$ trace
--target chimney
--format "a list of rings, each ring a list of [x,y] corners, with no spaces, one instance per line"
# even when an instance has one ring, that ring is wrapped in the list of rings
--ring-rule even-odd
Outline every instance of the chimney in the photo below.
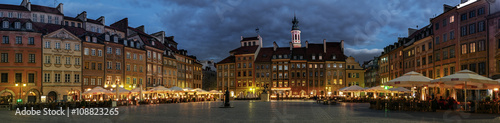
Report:
[[[30,12],[31,10],[31,2],[28,2],[26,7]]]
[[[305,43],[306,45],[306,50],[308,47],[308,43],[307,39]]]
[[[105,25],[105,17],[104,16],[100,16],[97,20],[98,21],[103,25]]]
[[[138,27],[135,28],[137,29],[143,32],[144,32],[144,25],[142,25]]]
[[[241,40],[239,41],[242,41],[244,37],[242,36],[241,35]]]
[[[278,47],[277,43],[275,42],[273,42],[273,51],[277,51],[276,50]]]
[[[326,39],[324,39],[323,42],[323,48],[325,54],[326,52]]]
[[[62,3],[58,4],[59,5],[55,8],[61,13],[64,14],[63,9],[63,3]]]
[[[291,51],[293,48],[292,42],[289,42],[290,48]]]
[[[344,40],[341,40],[340,44],[341,42],[341,49],[343,53],[344,51]]]
[[[80,21],[86,22],[87,20],[87,12],[85,11],[81,12],[83,13],[78,14],[76,18],[82,20]],[[86,27],[84,26],[83,26],[84,28]]]

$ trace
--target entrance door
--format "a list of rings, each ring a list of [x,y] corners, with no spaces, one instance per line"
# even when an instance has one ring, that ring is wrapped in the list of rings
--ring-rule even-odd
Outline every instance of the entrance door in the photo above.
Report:
[[[48,93],[48,100],[49,102],[53,102],[57,101],[57,96],[56,92],[52,91]]]

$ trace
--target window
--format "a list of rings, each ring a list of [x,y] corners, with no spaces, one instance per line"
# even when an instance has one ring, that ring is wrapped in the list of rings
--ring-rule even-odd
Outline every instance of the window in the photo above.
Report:
[[[462,44],[462,49],[461,47],[462,51],[462,54],[466,54],[467,52],[467,44]]]
[[[467,34],[467,26],[462,26],[461,29],[461,36],[466,36]]]
[[[7,83],[8,81],[8,73],[1,73],[1,77],[0,75],[1,79],[1,81],[0,79],[1,83]]]
[[[485,51],[486,50],[485,45],[485,41],[479,41],[478,44],[478,51]]]
[[[449,36],[449,40],[455,39],[454,38],[454,31],[451,31]]]
[[[34,83],[35,81],[35,74],[33,73],[28,73],[28,83]]]
[[[40,15],[40,21],[41,23],[45,23],[45,15]]]
[[[50,82],[50,76],[51,78],[50,73],[45,73],[44,76],[44,82]]]
[[[478,32],[482,32],[485,31],[485,21],[480,21],[482,22],[478,22]]]
[[[60,45],[61,47],[60,42],[56,42],[55,45],[55,49],[60,49]]]
[[[30,23],[26,23],[26,29],[31,30],[32,28],[32,24]]]
[[[96,55],[96,50],[95,49],[91,49],[91,55],[94,56]]]
[[[483,7],[481,8],[479,8],[478,11],[478,16],[484,14],[485,14],[485,8]]]
[[[469,70],[475,72],[477,72],[476,68],[476,64],[474,63],[470,64],[469,65]]]
[[[89,55],[89,49],[88,48],[84,48],[84,55]]]
[[[480,62],[482,63],[478,63],[478,74],[481,75],[485,75],[486,73],[486,68],[487,70],[485,62]]]
[[[28,44],[30,45],[34,45],[34,37],[29,37],[28,40],[29,38],[28,42],[29,40]]]
[[[121,68],[121,64],[122,63],[118,62],[116,64],[116,70],[120,70]]]
[[[3,44],[9,44],[9,36],[3,36],[2,41]]]
[[[22,82],[22,73],[15,73],[15,82],[18,83]]]
[[[448,51],[443,51],[443,60],[446,59],[448,59]]]
[[[461,21],[467,20],[467,13],[466,15],[465,13],[461,15]]]
[[[37,15],[35,14],[33,14],[32,22],[33,20],[33,22],[37,22]],[[2,17],[4,16],[1,16],[2,14],[0,11],[0,17]]]
[[[428,45],[428,49],[432,49],[432,42],[429,42]]]
[[[441,59],[440,54],[440,53],[435,53],[435,61],[440,61],[440,57]]]
[[[453,23],[454,21],[454,16],[450,16],[449,23]]]
[[[474,42],[472,43],[470,43],[469,47],[470,45],[470,48],[469,52],[472,53],[476,52],[476,43]]]
[[[9,18],[13,18],[13,12],[8,12],[8,16]]]
[[[18,63],[22,63],[22,53],[16,53],[15,56],[15,62]]]
[[[71,64],[70,59],[72,58],[68,57],[64,57],[66,58],[66,63],[64,64],[70,65]]]
[[[70,44],[68,43],[65,44],[65,49],[68,50],[70,50]]]
[[[476,16],[475,11],[476,10],[473,10],[469,12],[469,18],[472,18]]]
[[[116,48],[116,55],[121,55],[121,50],[118,48]]]
[[[99,49],[98,52],[98,56],[102,56],[102,50]]]
[[[80,58],[75,58],[75,65],[80,65]]]
[[[47,55],[46,57],[45,55],[45,62],[46,64],[50,64],[51,62],[51,57]]]
[[[446,18],[441,22],[443,23],[443,27],[445,27],[446,26],[448,22]]]
[[[70,74],[65,74],[65,81],[63,82],[70,82]]]
[[[16,22],[15,21],[14,26],[16,29],[20,29],[21,27],[21,23],[20,22]]]
[[[47,16],[48,20],[47,23],[53,23],[52,20],[52,16]]]
[[[35,54],[29,54],[29,58],[28,63],[35,63]]]
[[[75,51],[80,51],[80,45],[79,44],[75,44]]]
[[[435,40],[435,44],[439,44],[440,42],[439,37],[436,37]]]
[[[61,74],[55,74],[55,78],[54,76],[55,80],[55,82],[61,82],[60,77],[61,79]]]
[[[450,56],[450,58],[454,58],[455,56],[455,49],[451,49],[449,50]]]
[[[438,30],[439,28],[439,23],[435,23],[434,27],[435,25],[435,30]]]
[[[61,64],[60,59],[61,56],[55,56],[55,64]]]
[[[476,24],[470,24],[469,27],[469,34],[474,34],[476,31]]]
[[[447,40],[447,34],[443,34],[443,42],[446,42]]]
[[[7,63],[8,61],[8,53],[1,53],[1,62],[3,63]]]
[[[9,28],[9,22],[7,21],[3,21],[3,28]]]

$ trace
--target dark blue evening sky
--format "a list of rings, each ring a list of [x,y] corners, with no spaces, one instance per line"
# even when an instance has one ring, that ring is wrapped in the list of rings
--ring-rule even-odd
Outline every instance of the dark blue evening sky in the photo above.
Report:
[[[57,0],[55,5],[53,0],[31,0],[32,4],[44,5],[53,7],[59,3],[64,3],[64,15],[74,17],[83,11],[87,11],[89,18],[96,19],[101,16],[106,16],[106,26],[126,17],[129,18],[129,26],[134,27],[144,25],[148,34],[164,30],[168,36],[173,35],[179,44],[179,48],[187,49],[189,54],[195,55],[201,60],[221,60],[229,55],[229,51],[239,46],[240,36],[256,36],[255,29],[260,27],[260,34],[263,38],[264,46],[270,47],[273,41],[277,42],[279,46],[287,46],[291,38],[290,34],[292,18],[295,12],[300,22],[299,24],[302,32],[302,44],[307,40],[313,43],[322,43],[323,38],[329,41],[345,41],[346,55],[355,57],[358,62],[366,61],[381,53],[382,48],[395,42],[398,36],[407,36],[408,28],[424,27],[429,24],[429,19],[443,12],[443,4],[454,6],[459,4],[460,0]],[[22,0],[1,0],[5,4],[20,4]]]

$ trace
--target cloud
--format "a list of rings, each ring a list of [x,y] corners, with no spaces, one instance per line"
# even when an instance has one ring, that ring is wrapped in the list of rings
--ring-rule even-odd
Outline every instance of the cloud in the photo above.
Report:
[[[65,13],[74,16],[82,11],[87,11],[90,18],[97,18],[104,15],[108,25],[123,18],[128,17],[130,26],[135,27],[143,24],[148,33],[165,31],[167,35],[173,35],[181,48],[189,50],[189,54],[196,55],[198,59],[219,61],[228,56],[230,50],[237,48],[239,44],[240,36],[256,36],[255,28],[260,28],[260,34],[263,38],[263,46],[268,47],[272,46],[272,42],[276,41],[281,46],[287,46],[290,39],[291,22],[294,14],[299,18],[302,42],[321,43],[323,39],[336,42],[341,40],[345,40],[346,50],[350,49],[354,57],[359,60],[370,59],[377,54],[375,49],[379,49],[394,43],[399,35],[406,35],[409,27],[415,28],[418,24],[420,28],[429,24],[429,18],[442,13],[443,4],[457,5],[460,0],[408,0],[404,1],[394,0],[313,0],[250,0],[199,0],[195,1],[183,0],[151,0],[147,1],[137,0],[88,0],[84,1],[60,0],[65,6]],[[35,4],[50,5],[50,2],[38,0],[31,0]],[[7,1],[17,5],[19,2]]]
[[[384,49],[361,49],[349,48],[345,48],[345,51],[344,51],[347,56],[351,56],[355,58],[355,60],[362,64],[364,62],[362,61],[367,61],[373,59],[375,57],[379,56],[383,50]]]

